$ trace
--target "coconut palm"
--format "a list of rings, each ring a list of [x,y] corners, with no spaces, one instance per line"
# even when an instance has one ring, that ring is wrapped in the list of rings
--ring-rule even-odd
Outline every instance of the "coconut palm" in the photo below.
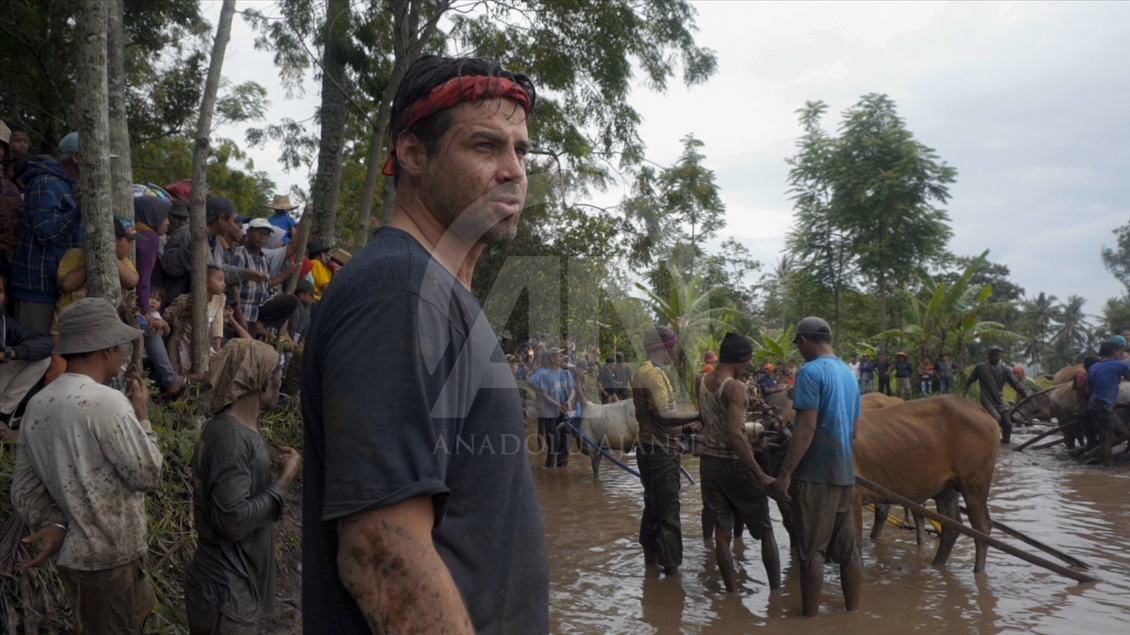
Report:
[[[1021,329],[1029,338],[1028,342],[1024,348],[1023,353],[1030,363],[1039,368],[1045,360],[1049,336],[1055,329],[1061,318],[1056,296],[1040,292],[1036,297],[1024,300],[1021,304]]]
[[[1064,340],[1064,348],[1080,353],[1085,350],[1092,328],[1087,316],[1082,309],[1087,300],[1077,295],[1068,296],[1067,301],[1059,307],[1060,327],[1055,336],[1055,340]]]
[[[676,333],[682,345],[681,350],[697,350],[699,340],[712,335],[717,337],[732,329],[734,309],[724,306],[713,306],[716,288],[700,293],[702,279],[701,274],[686,282],[674,271],[668,269],[667,285],[657,285],[657,289],[650,289],[636,282],[636,287],[643,292],[660,322],[666,324]],[[681,352],[679,358],[674,360],[682,387],[687,388],[688,364],[685,354]]]

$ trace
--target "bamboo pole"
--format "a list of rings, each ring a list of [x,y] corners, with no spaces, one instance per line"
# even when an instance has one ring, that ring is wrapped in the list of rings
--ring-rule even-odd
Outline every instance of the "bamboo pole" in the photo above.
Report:
[[[1016,451],[1022,451],[1033,444],[1033,443],[1053,434],[1063,431],[1070,427],[1077,425],[1080,422],[1077,420],[1073,420],[1067,423],[1043,432],[1028,440],[1016,448]]]
[[[1048,553],[1064,561],[1073,566],[1089,569],[1092,568],[1088,564],[1055,548],[1040,542],[1028,536],[998,520],[994,520],[993,523],[994,528],[998,528],[1006,533],[1015,537],[1030,545]],[[968,510],[963,506],[958,508],[964,513],[968,515]]]
[[[1065,443],[1064,439],[1055,439],[1055,440],[1038,445],[1033,447],[1034,450],[1039,450],[1051,448],[1059,444]]]
[[[1082,583],[1102,581],[1099,578],[1073,570],[1040,557],[1028,553],[950,518],[939,514],[929,509],[857,475],[856,480],[857,484],[880,494],[890,501],[907,507],[930,519],[937,521],[945,527],[957,531],[1032,564],[1045,568]]]

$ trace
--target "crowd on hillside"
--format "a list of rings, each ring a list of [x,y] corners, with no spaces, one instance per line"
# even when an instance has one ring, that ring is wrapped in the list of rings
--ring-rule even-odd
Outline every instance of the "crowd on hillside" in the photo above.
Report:
[[[86,295],[86,262],[83,243],[78,132],[69,134],[60,142],[57,155],[29,155],[29,133],[23,126],[0,124],[0,292],[8,297],[3,310],[4,346],[0,359],[5,364],[0,392],[0,433],[17,428],[19,415],[31,395],[60,376],[66,367],[62,357],[50,353],[59,336],[58,322],[60,311]],[[275,215],[268,218],[249,218],[228,198],[212,195],[206,201],[208,323],[205,336],[213,356],[229,341],[245,338],[287,342],[284,364],[296,367],[295,353],[301,353],[303,336],[324,289],[350,255],[310,240],[305,258],[297,262],[298,222],[291,214],[297,207],[283,194],[269,204]],[[136,304],[136,324],[144,333],[144,369],[163,394],[180,395],[191,370],[192,331],[191,250],[188,205],[192,183],[185,178],[166,185],[134,185],[133,210],[116,210],[114,224],[119,281],[131,305]],[[286,282],[297,272],[299,280],[291,293],[286,293]],[[287,388],[296,389],[295,377]]]

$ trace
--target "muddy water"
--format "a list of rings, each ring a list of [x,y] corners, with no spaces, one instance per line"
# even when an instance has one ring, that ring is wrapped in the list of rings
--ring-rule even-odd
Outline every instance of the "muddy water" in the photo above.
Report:
[[[918,548],[913,533],[888,525],[880,539],[864,541],[865,591],[861,612],[844,613],[836,567],[826,567],[823,616],[814,620],[800,617],[799,570],[789,559],[787,538],[774,505],[772,510],[783,570],[783,590],[770,594],[761,562],[759,543],[748,537],[734,549],[739,568],[740,593],[725,594],[712,554],[705,546],[700,523],[701,499],[698,488],[684,481],[681,500],[684,537],[684,570],[680,578],[662,579],[653,568],[645,573],[641,551],[636,542],[643,495],[639,480],[604,461],[600,481],[594,482],[587,457],[575,455],[566,469],[541,470],[541,457],[531,457],[546,524],[551,574],[551,630],[555,634],[656,633],[974,633],[1130,633],[1130,463],[1125,460],[1106,470],[1079,466],[1042,451],[1032,454],[1003,451],[997,468],[990,508],[995,518],[1091,564],[1103,582],[1081,585],[990,548],[986,574],[973,575],[974,544],[961,536],[945,570],[930,566],[937,538]],[[686,468],[698,479],[698,459],[684,456]],[[998,531],[994,535],[1026,547]],[[870,530],[871,518],[865,518],[865,534]],[[625,461],[634,467],[634,456]]]

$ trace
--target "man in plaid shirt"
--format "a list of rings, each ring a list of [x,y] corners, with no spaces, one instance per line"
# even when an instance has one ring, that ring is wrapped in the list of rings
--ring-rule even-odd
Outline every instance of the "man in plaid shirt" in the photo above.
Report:
[[[77,132],[66,135],[60,144],[60,163],[45,156],[34,159],[23,177],[27,187],[25,192],[24,217],[18,229],[18,240],[11,282],[11,294],[16,301],[17,319],[26,326],[45,334],[50,331],[59,294],[57,283],[57,272],[60,259],[67,250],[83,245],[79,199],[75,192],[79,175],[78,151],[79,141]]]
[[[298,241],[293,241],[285,246],[272,249],[264,248],[272,234],[272,226],[266,219],[255,218],[248,225],[246,244],[237,248],[232,255],[231,265],[236,268],[243,268],[264,274],[270,279],[265,282],[249,278],[241,283],[239,288],[240,308],[249,328],[258,321],[277,329],[297,308],[297,300],[292,296],[280,296],[282,284],[299,265],[288,262],[297,251]]]

